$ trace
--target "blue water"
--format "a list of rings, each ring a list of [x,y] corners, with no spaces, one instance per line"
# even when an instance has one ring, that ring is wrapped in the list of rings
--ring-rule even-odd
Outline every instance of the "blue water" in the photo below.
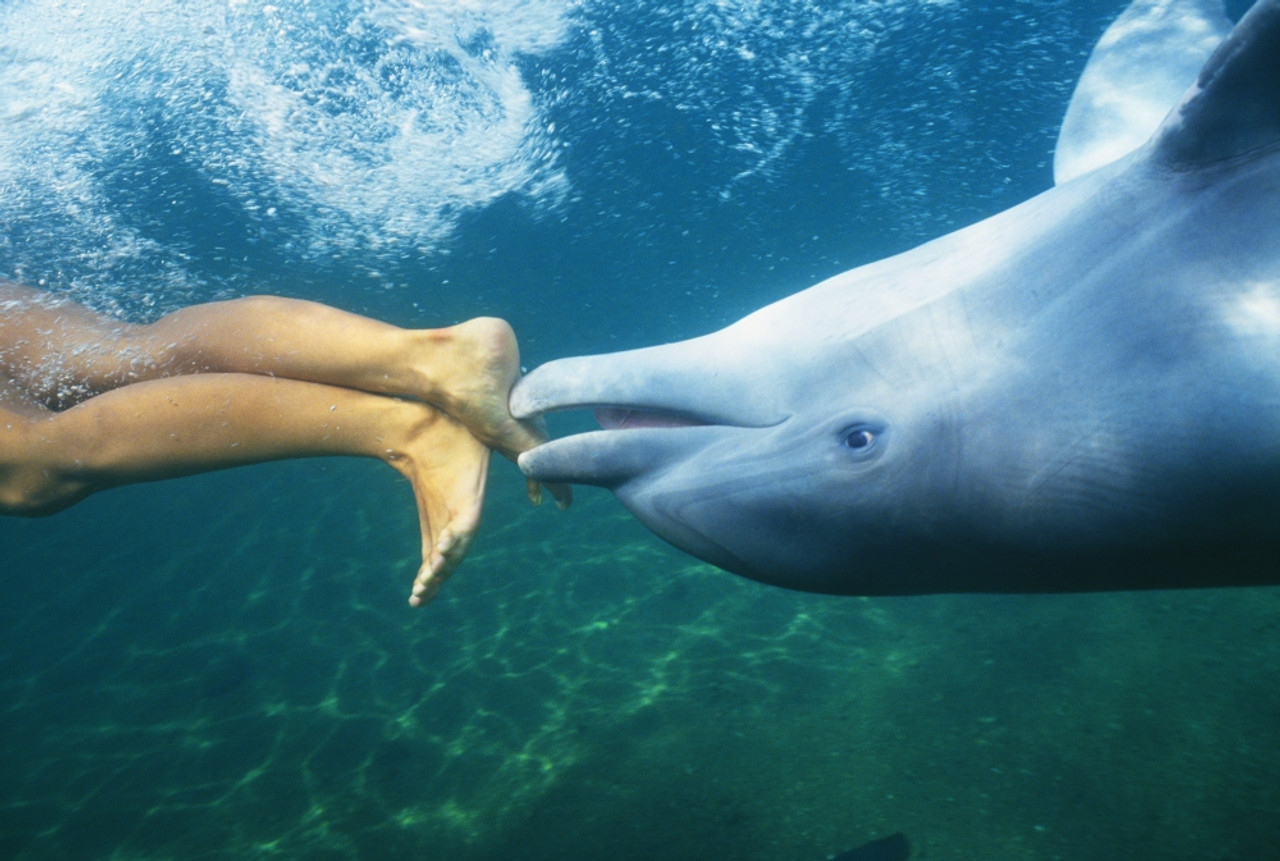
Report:
[[[417,613],[403,603],[417,559],[416,523],[408,488],[381,464],[317,459],[110,491],[49,520],[0,519],[0,618],[0,857],[20,859],[386,858],[815,859],[899,830],[929,859],[1272,858],[1280,833],[1280,591],[1269,589],[1073,596],[955,596],[868,600],[796,594],[737,579],[664,547],[605,494],[584,490],[569,513],[527,507],[513,466],[496,463],[481,538],[438,602]],[[1091,45],[1123,3],[1039,0],[984,6],[954,2],[412,2],[7,2],[0,14],[0,272],[141,320],[195,301],[262,291],[320,299],[404,325],[437,325],[488,313],[516,326],[526,364],[698,335],[827,276],[995,213],[1047,187],[1056,127]]]

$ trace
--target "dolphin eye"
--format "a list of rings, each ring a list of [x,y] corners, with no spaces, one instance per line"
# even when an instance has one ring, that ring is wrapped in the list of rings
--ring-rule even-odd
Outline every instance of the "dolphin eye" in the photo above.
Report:
[[[852,450],[861,451],[868,449],[875,444],[877,437],[873,431],[865,427],[855,427],[847,430],[843,435],[843,442],[846,447]]]

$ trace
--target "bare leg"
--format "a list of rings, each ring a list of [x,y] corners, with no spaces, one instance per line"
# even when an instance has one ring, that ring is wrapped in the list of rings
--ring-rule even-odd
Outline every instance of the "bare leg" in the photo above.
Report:
[[[54,407],[127,384],[177,375],[211,372],[265,374],[379,393],[406,395],[434,404],[466,425],[480,440],[511,458],[547,439],[540,423],[515,421],[507,410],[507,396],[520,371],[515,335],[504,321],[484,317],[443,329],[407,330],[315,303],[277,297],[257,297],[186,307],[148,325],[133,325],[103,318],[79,306],[27,288],[0,284],[0,369],[24,384],[33,396]],[[568,487],[550,488],[560,504],[569,503]],[[536,484],[530,484],[531,499],[539,496]]]
[[[421,530],[423,563],[414,581],[410,603],[416,606],[432,598],[466,553],[478,524],[490,452],[462,426],[430,406],[337,387],[249,374],[200,374],[139,383],[118,388],[58,413],[37,415],[0,408],[0,512],[37,515],[60,511],[96,491],[123,484],[159,479],[268,460],[317,455],[356,455],[379,458],[409,478],[417,501]]]

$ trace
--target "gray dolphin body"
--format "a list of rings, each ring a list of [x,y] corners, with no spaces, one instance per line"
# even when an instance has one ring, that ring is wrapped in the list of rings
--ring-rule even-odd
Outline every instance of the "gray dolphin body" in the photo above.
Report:
[[[593,406],[605,429],[551,442],[521,456],[521,467],[534,479],[604,485],[656,534],[697,557],[756,580],[803,590],[871,595],[969,591],[1070,591],[1280,583],[1280,0],[1262,0],[1225,38],[1155,134],[1135,152],[1061,184],[1011,210],[905,253],[831,278],[702,338],[617,354],[559,360],[535,369],[513,392],[512,409],[519,416]]]

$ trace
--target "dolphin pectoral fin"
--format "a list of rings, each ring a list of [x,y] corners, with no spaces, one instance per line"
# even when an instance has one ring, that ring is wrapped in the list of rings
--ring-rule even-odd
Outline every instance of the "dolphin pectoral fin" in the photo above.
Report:
[[[1187,0],[1173,4],[1165,0],[1136,0],[1105,32],[1091,54],[1064,117],[1054,153],[1054,181],[1057,185],[1118,159],[1144,144],[1179,100],[1212,53],[1232,29],[1221,0]]]
[[[836,855],[829,861],[907,861],[910,855],[910,845],[904,834],[899,832],[886,837]]]
[[[1151,159],[1172,171],[1190,171],[1280,146],[1280,0],[1261,0],[1246,14],[1208,60],[1194,83],[1155,134]]]

